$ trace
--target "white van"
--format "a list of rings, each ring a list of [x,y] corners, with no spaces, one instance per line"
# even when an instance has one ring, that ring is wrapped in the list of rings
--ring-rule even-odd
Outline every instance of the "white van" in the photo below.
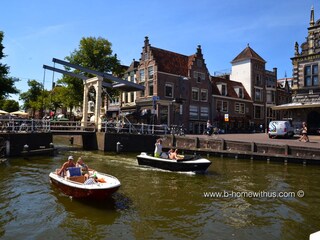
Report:
[[[279,136],[283,137],[287,137],[287,138],[295,136],[294,135],[294,129],[290,122],[288,121],[272,121],[269,123],[268,132],[269,138],[274,138]]]

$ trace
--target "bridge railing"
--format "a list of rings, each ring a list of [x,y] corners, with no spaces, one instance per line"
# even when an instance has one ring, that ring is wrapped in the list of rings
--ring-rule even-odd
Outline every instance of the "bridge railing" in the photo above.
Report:
[[[9,118],[7,119],[0,119],[0,132],[46,132],[50,131],[50,121],[46,120],[30,119],[21,119]]]
[[[18,132],[92,132],[97,131],[97,127],[92,123],[88,122],[86,127],[81,126],[81,121],[53,121],[49,119],[0,119],[0,132],[9,132],[13,133]],[[116,133],[143,134],[154,135],[165,135],[171,133],[167,125],[156,125],[124,123],[108,122],[103,122],[101,126],[101,132]]]
[[[101,131],[111,133],[122,133],[137,134],[158,135],[164,135],[169,134],[169,130],[167,126],[168,125],[140,124],[125,123],[111,122],[103,122],[102,125]]]
[[[50,124],[50,131],[53,132],[70,132],[74,131],[75,132],[92,132],[96,131],[96,128],[94,124],[88,122],[86,127],[84,127],[81,125],[81,121],[51,121]]]

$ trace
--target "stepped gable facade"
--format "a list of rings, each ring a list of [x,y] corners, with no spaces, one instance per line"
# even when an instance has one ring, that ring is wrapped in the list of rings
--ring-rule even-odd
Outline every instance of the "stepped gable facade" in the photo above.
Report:
[[[138,68],[137,81],[145,86],[145,91],[137,93],[136,105],[141,111],[147,115],[146,121],[152,123],[172,125],[182,125],[191,133],[199,133],[204,129],[206,122],[211,116],[211,99],[212,91],[209,73],[202,53],[201,46],[198,46],[195,54],[189,56],[158,48],[151,45],[147,36],[145,39]]]

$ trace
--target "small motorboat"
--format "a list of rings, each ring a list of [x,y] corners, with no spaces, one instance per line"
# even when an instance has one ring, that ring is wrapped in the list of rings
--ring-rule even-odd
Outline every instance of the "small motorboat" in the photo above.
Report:
[[[49,175],[51,183],[56,186],[65,194],[71,197],[79,199],[86,199],[103,200],[109,198],[112,194],[118,190],[121,185],[120,181],[116,177],[106,174],[95,171],[93,174],[92,172],[89,174],[94,175],[95,180],[89,184],[86,184],[91,181],[86,181],[85,176],[76,174],[76,176],[74,175],[67,174],[67,176],[63,177],[59,175],[55,172],[51,172]]]
[[[193,156],[193,155],[188,156],[186,155],[183,159],[175,160],[168,159],[167,157],[156,157],[146,154],[148,153],[142,152],[141,154],[137,156],[137,160],[139,165],[144,165],[157,168],[171,171],[188,172],[205,172],[210,165],[211,165],[211,161],[207,159],[201,157],[197,155]]]

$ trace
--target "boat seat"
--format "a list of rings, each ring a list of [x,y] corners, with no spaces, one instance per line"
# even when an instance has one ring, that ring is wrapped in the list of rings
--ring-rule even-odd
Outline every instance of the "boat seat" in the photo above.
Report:
[[[164,159],[168,159],[169,157],[167,153],[163,152],[161,152],[160,157]]]
[[[75,176],[80,176],[82,175],[81,170],[81,168],[79,167],[69,167],[68,170],[69,174],[66,175],[71,177]]]
[[[85,180],[85,176],[71,176],[73,177],[68,177],[69,180],[81,183],[84,183],[86,179]]]

